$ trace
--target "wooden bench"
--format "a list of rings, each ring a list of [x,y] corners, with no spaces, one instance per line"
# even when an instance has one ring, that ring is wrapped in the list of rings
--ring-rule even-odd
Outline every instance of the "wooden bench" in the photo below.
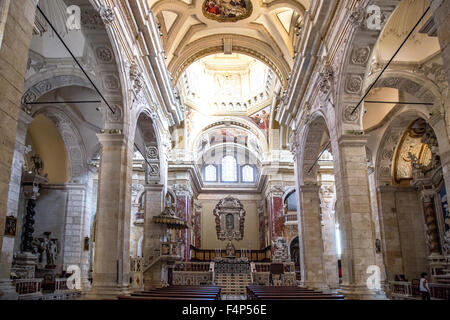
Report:
[[[215,286],[172,286],[168,287],[155,289],[139,292],[133,293],[128,296],[123,296],[117,297],[121,300],[216,300],[220,299],[221,295],[221,287]]]
[[[247,296],[249,300],[342,300],[345,298],[341,295],[329,294],[322,293],[324,292],[298,287],[290,287],[256,286],[247,286]]]

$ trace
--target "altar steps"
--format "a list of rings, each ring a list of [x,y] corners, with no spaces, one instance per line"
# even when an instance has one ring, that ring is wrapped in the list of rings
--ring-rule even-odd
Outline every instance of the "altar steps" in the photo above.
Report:
[[[247,286],[251,285],[251,275],[244,273],[235,274],[221,273],[216,275],[215,280],[215,284],[222,287],[222,294],[231,295],[245,295]]]

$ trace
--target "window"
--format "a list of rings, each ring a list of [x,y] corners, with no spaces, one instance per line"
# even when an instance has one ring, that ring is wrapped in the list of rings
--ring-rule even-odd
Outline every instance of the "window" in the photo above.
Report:
[[[237,182],[237,163],[235,158],[231,156],[225,156],[222,160],[222,181],[227,182]]]
[[[254,169],[253,167],[249,165],[246,165],[242,167],[242,182],[254,182]]]
[[[294,190],[287,198],[287,201],[288,211],[297,211],[297,194]]]
[[[205,181],[208,182],[213,182],[217,181],[217,170],[215,166],[211,164],[205,167]]]

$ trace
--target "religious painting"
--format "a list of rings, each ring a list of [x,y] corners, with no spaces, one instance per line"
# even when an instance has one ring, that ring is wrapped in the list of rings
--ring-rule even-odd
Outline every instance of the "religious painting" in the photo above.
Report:
[[[250,117],[257,126],[267,134],[268,132],[270,120],[270,117],[271,107],[269,106],[264,109],[250,116]]]
[[[204,16],[210,19],[215,20],[221,22],[232,22],[248,18],[252,14],[253,8],[252,4],[250,0],[205,0],[203,6],[203,12]]]
[[[216,206],[213,212],[215,217],[217,236],[219,240],[242,240],[244,236],[244,228],[245,216],[246,212],[243,205],[241,201],[231,196],[228,196],[220,201]]]
[[[13,216],[8,216],[7,218],[6,216],[5,227],[5,236],[14,237],[16,236],[17,230],[17,218],[16,218]]]

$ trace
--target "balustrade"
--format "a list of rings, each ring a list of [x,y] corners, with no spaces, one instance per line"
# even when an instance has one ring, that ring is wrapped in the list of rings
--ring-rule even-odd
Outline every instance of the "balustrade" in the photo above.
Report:
[[[390,294],[392,298],[418,299],[422,298],[421,297],[418,287],[418,283],[405,282],[401,281],[389,281]],[[443,300],[450,300],[450,285],[446,284],[429,283],[430,292],[430,296],[432,299]]]

